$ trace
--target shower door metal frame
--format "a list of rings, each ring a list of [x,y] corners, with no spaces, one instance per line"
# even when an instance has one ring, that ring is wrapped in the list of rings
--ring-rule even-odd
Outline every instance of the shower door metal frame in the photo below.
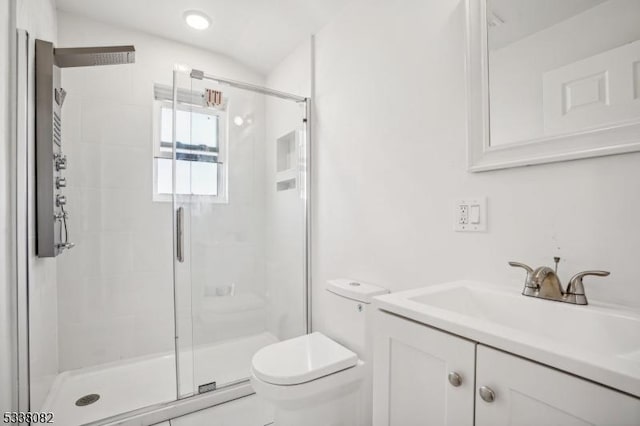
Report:
[[[304,311],[305,333],[309,334],[312,330],[311,321],[311,219],[311,183],[312,157],[311,153],[312,143],[312,103],[310,97],[305,97],[252,84],[226,78],[207,74],[200,70],[176,66],[173,72],[173,110],[172,137],[174,145],[172,171],[173,186],[175,189],[176,169],[176,110],[175,106],[178,102],[178,89],[177,84],[179,75],[188,72],[191,79],[202,80],[209,80],[219,84],[295,102],[299,104],[304,103],[304,115],[303,119],[305,138],[305,179],[304,194],[305,252],[303,269],[304,283]],[[177,400],[185,400],[195,396],[181,397],[180,380],[180,362],[179,357],[180,349],[178,328],[178,317],[176,309],[178,305],[176,286],[178,280],[176,268],[176,263],[185,261],[178,256],[180,238],[176,235],[180,223],[177,216],[178,206],[175,193],[173,195],[173,247],[174,309],[176,382]],[[248,384],[248,378],[240,380],[220,389]],[[314,46],[314,38],[311,37],[311,62],[313,70]],[[313,74],[310,79],[313,83]],[[314,88],[312,83],[312,93]]]
[[[12,299],[15,304],[15,311],[13,317],[15,324],[15,332],[11,339],[15,345],[13,365],[14,371],[12,379],[14,399],[12,410],[22,412],[30,412],[29,327],[29,306],[28,295],[29,273],[29,254],[31,249],[29,239],[28,201],[29,187],[29,129],[28,114],[29,92],[29,35],[27,31],[16,28],[16,15],[15,2],[11,1],[10,9],[11,19],[10,26],[15,30],[10,33],[14,35],[10,41],[10,55],[12,59],[10,66],[10,81],[16,82],[11,91],[11,104],[16,107],[10,118],[10,137],[11,155],[10,178],[12,182],[11,189],[12,221],[15,227],[12,238],[13,270],[11,276],[14,285],[10,286]]]
[[[311,302],[311,282],[312,278],[311,273],[311,216],[312,164],[313,166],[311,153],[312,143],[312,97],[305,97],[260,86],[206,74],[199,70],[191,70],[190,77],[201,80],[206,79],[222,84],[279,98],[305,104],[305,115],[303,119],[305,131],[305,207],[304,211],[305,219],[305,263],[304,267],[305,285],[305,329],[307,334],[311,333],[312,329]],[[314,59],[315,57],[315,37],[312,36],[310,40],[311,54],[311,93],[315,91],[313,70],[315,69]]]

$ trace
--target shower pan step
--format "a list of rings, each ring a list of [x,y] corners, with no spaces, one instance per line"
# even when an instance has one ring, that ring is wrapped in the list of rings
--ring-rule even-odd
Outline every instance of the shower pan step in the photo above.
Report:
[[[55,413],[56,423],[69,426],[80,425],[157,404],[175,400],[176,388],[175,358],[173,353],[161,353],[82,369],[64,372],[58,375],[40,411]],[[219,384],[226,384],[249,378],[251,356],[260,348],[278,340],[269,333],[265,332],[259,334],[194,348],[193,355],[193,374],[184,374],[189,378],[181,381],[181,385],[197,389],[197,385],[215,381]]]

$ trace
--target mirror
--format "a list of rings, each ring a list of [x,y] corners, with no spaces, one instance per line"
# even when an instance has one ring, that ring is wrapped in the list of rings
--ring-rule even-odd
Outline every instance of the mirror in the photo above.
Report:
[[[470,112],[469,167],[471,172],[620,153],[640,150],[640,0],[468,0],[468,55]]]

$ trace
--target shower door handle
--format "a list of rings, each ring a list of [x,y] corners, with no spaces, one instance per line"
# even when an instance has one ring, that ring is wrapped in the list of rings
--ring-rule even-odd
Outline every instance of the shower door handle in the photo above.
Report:
[[[176,238],[177,242],[176,253],[177,260],[181,263],[184,262],[184,207],[178,207],[176,215]]]

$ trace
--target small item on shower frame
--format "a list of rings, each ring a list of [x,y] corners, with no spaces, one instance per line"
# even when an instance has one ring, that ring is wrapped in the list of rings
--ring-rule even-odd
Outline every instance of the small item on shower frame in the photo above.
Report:
[[[208,107],[216,107],[222,105],[223,98],[222,93],[223,92],[211,89],[205,89],[205,101]]]

